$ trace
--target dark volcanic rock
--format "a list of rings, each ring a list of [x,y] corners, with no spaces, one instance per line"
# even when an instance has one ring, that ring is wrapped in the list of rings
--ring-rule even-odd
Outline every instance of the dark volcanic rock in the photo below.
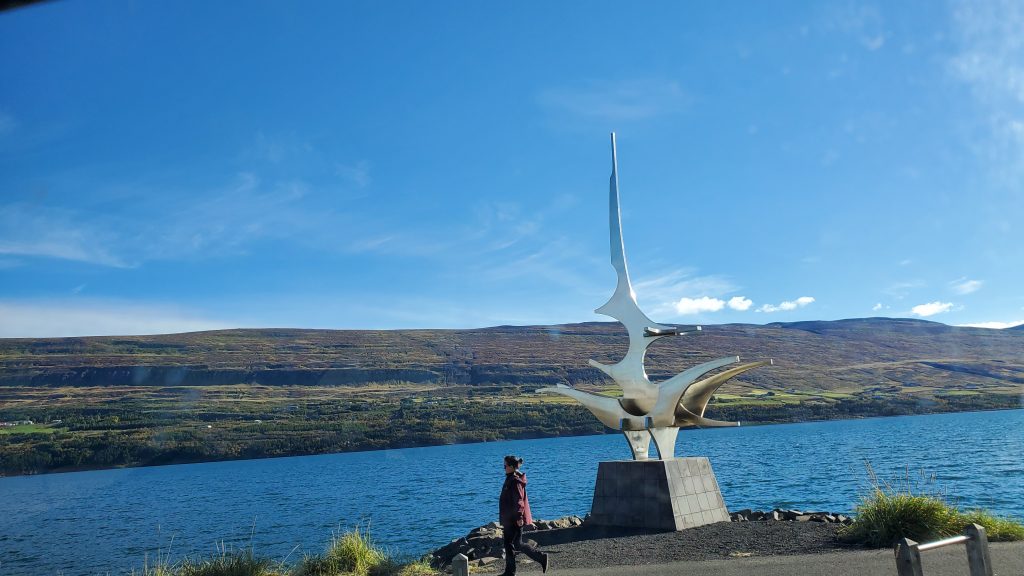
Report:
[[[528,542],[536,542],[544,552],[550,553],[556,566],[570,568],[588,568],[612,565],[634,565],[740,557],[820,553],[853,547],[842,542],[837,535],[843,523],[824,521],[825,513],[806,516],[820,517],[820,521],[739,521],[715,523],[678,532],[648,532],[632,529],[620,529],[588,525],[577,517],[537,523],[537,529],[531,530]],[[448,566],[455,554],[462,550],[476,565],[489,565],[490,569],[503,570],[501,534],[499,529],[494,536],[487,537],[461,538],[431,554],[434,566]],[[546,528],[553,525],[564,524],[563,520],[569,523],[582,522],[570,528]],[[761,511],[740,511],[754,515],[767,516]]]

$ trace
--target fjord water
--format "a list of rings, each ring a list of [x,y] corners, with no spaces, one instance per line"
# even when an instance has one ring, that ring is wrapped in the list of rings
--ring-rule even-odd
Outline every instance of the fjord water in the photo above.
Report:
[[[618,434],[392,450],[370,452],[0,478],[0,574],[124,574],[159,556],[209,555],[222,546],[235,549],[253,546],[257,554],[294,563],[305,553],[320,553],[333,535],[357,525],[369,527],[375,540],[399,553],[419,555],[496,518],[498,492],[503,479],[502,456],[511,453],[523,456],[535,518],[588,513],[598,461],[629,458],[627,444]],[[867,486],[866,461],[882,480],[897,480],[941,492],[963,508],[984,507],[1002,515],[1024,518],[1024,410],[1014,410],[681,431],[676,454],[709,456],[729,509],[799,508],[806,510],[851,511]]]

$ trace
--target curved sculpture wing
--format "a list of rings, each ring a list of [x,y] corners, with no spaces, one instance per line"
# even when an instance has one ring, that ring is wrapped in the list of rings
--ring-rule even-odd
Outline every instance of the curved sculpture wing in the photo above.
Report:
[[[647,419],[635,417],[626,412],[619,403],[619,399],[585,392],[560,384],[554,387],[541,388],[537,392],[560,394],[574,399],[583,404],[603,425],[616,430],[642,430],[647,428]]]
[[[682,407],[677,410],[674,426],[679,427],[691,425],[701,427],[736,427],[740,426],[740,422],[730,422],[708,419],[694,414]]]
[[[659,395],[655,406],[651,411],[651,418],[654,426],[672,426],[675,420],[676,407],[680,402],[693,381],[707,372],[741,360],[738,356],[731,356],[717,359],[700,364],[689,369],[661,383],[659,387]]]
[[[696,416],[703,417],[707,404],[716,390],[728,380],[742,373],[757,367],[771,364],[772,360],[767,360],[744,364],[715,375],[695,383],[688,387],[678,402],[679,407]]]

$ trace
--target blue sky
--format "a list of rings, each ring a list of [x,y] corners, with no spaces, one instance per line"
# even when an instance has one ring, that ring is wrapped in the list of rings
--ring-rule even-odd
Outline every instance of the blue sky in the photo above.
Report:
[[[1024,322],[1024,42],[1024,7],[1018,2],[648,2],[628,8],[620,2],[256,2],[241,10],[233,2],[61,2],[0,12],[0,184],[0,337],[162,333],[228,327],[451,328],[609,320],[594,313],[615,288],[607,242],[608,133],[617,132],[625,246],[639,303],[656,321],[706,324],[888,316],[997,327]]]

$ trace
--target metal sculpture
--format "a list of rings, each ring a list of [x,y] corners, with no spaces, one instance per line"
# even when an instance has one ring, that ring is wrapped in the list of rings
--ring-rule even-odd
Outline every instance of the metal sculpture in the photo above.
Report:
[[[609,301],[594,311],[618,320],[628,330],[629,348],[622,360],[609,366],[589,359],[589,364],[612,378],[622,388],[622,397],[618,398],[589,393],[562,384],[538,390],[542,392],[561,394],[577,400],[593,413],[604,425],[621,431],[628,441],[635,460],[647,460],[651,439],[655,443],[659,459],[673,458],[679,427],[690,425],[704,427],[739,426],[739,422],[725,422],[704,418],[705,409],[714,392],[726,381],[737,375],[757,367],[771,364],[771,360],[747,363],[699,380],[709,372],[740,361],[738,356],[724,357],[697,365],[659,384],[651,383],[643,366],[646,352],[651,343],[665,337],[692,334],[702,330],[701,326],[672,326],[655,323],[640,310],[630,281],[622,236],[618,186],[615,134],[611,133],[612,169],[610,180],[609,212],[611,263],[617,274],[617,286]]]

